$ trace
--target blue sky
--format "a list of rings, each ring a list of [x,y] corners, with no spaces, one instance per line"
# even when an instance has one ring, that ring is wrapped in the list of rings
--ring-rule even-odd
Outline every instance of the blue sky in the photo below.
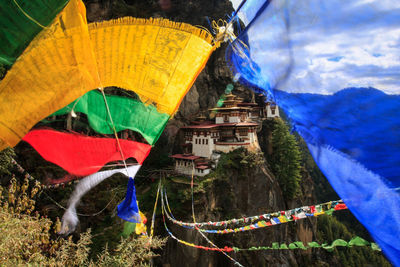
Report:
[[[253,59],[262,69],[263,78],[267,78],[272,85],[278,84],[279,89],[294,92],[316,92],[326,94],[331,94],[347,87],[374,87],[390,94],[400,94],[400,1],[394,0],[296,0],[275,0],[263,14],[257,20],[248,31],[250,50]],[[256,0],[248,0],[242,11],[239,15],[243,21],[248,23],[254,15],[256,8],[264,1]],[[236,8],[241,1],[232,1]],[[291,24],[285,24],[288,18]],[[290,71],[290,75],[285,75]]]

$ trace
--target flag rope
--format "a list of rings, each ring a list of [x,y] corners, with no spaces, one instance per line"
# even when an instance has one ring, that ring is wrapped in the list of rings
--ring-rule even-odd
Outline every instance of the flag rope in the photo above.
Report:
[[[165,218],[165,213],[166,209],[164,201],[164,192],[165,191],[161,190],[161,199],[163,222],[165,228],[170,237],[180,243],[187,246],[208,251],[238,252],[250,251],[267,250],[289,250],[300,249],[305,250],[313,248],[321,248],[326,250],[331,253],[335,247],[346,247],[350,248],[356,246],[360,246],[369,247],[375,251],[381,251],[380,247],[375,243],[367,241],[357,236],[352,238],[349,242],[342,239],[337,239],[332,241],[331,245],[324,243],[320,244],[316,242],[308,242],[307,245],[300,241],[293,242],[289,244],[274,242],[269,246],[263,246],[246,248],[230,247],[226,246],[222,248],[208,247],[199,245],[182,240],[176,237],[170,230],[167,226]]]
[[[316,217],[323,214],[331,215],[335,211],[347,209],[347,207],[342,200],[325,202],[325,203],[309,206],[305,206],[285,211],[280,211],[258,215],[254,216],[215,222],[209,221],[210,222],[193,223],[183,222],[176,219],[173,215],[168,202],[168,198],[165,187],[161,190],[166,192],[163,195],[166,205],[166,217],[175,224],[192,229],[199,228],[202,232],[218,234],[226,234],[257,229],[288,222],[295,221],[309,217]],[[205,226],[212,227],[225,227],[226,229],[220,230],[212,230],[200,229],[200,228]],[[226,228],[230,224],[245,224],[250,223],[248,225],[233,229]]]

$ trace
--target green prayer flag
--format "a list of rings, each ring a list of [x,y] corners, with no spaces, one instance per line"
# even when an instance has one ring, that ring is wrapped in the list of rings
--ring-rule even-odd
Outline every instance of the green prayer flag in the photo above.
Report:
[[[381,251],[381,248],[375,243],[371,243],[371,246],[372,250],[379,251]]]
[[[143,136],[150,145],[153,145],[158,139],[166,125],[169,118],[167,114],[158,112],[156,107],[153,105],[145,105],[140,100],[124,97],[112,95],[107,95],[106,98],[115,127],[117,132],[128,129],[138,132]],[[96,90],[92,90],[62,109],[52,114],[53,115],[60,115],[67,114],[72,111],[86,114],[88,118],[90,126],[97,132],[104,134],[112,134],[113,132],[112,126],[102,93]]]
[[[348,244],[345,240],[341,239],[336,239],[338,240],[334,240],[332,243],[333,248],[334,247],[339,246],[348,246]]]
[[[287,245],[285,244],[281,244],[280,249],[289,249]]]
[[[349,241],[349,246],[362,246],[369,245],[370,243],[364,239],[360,237],[357,236],[353,238]]]
[[[323,246],[322,248],[328,251],[328,252],[332,252],[334,249],[335,248],[331,245],[329,246]]]
[[[308,250],[307,249],[302,242],[298,241],[294,242],[293,243],[299,248],[304,250]]]
[[[307,242],[308,246],[304,246],[303,242],[299,241],[294,242],[287,245],[283,242],[280,246],[278,242],[273,242],[271,247],[252,247],[248,249],[243,250],[266,250],[272,249],[276,250],[297,249],[301,249],[306,250],[310,248],[322,248],[330,252],[334,251],[335,247],[341,246],[344,247],[351,247],[353,245],[360,246],[371,246],[372,249],[376,251],[382,251],[376,243],[371,243],[359,237],[354,237],[351,241],[347,242],[345,240],[341,239],[334,240],[330,245],[326,243],[321,244],[321,245],[316,242]],[[234,247],[233,250],[236,252],[241,251],[242,249]],[[352,245],[350,243],[352,241]]]
[[[21,54],[35,36],[53,21],[57,14],[60,13],[68,2],[68,0],[0,0],[0,65],[10,67]]]
[[[319,248],[322,246],[320,245],[316,242],[308,242],[308,246],[311,248]]]
[[[325,211],[325,214],[330,215],[332,215],[335,210],[332,208],[330,209]]]

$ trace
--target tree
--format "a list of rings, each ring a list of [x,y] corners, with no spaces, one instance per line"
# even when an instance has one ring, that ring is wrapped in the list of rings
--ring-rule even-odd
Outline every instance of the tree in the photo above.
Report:
[[[286,199],[293,199],[298,191],[301,174],[300,175],[301,165],[300,166],[301,159],[301,155],[295,136],[291,135],[288,127],[284,121],[280,119],[276,119],[275,127],[272,133],[272,142],[273,152],[271,156],[271,168],[278,181],[283,192],[283,194]]]

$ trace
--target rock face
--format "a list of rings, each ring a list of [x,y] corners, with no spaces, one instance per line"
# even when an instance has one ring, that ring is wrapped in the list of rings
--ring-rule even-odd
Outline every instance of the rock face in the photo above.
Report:
[[[287,204],[283,198],[281,190],[275,178],[269,171],[266,163],[261,163],[251,166],[235,161],[223,166],[224,172],[217,171],[216,179],[212,180],[202,193],[196,193],[194,197],[196,221],[217,221],[254,215],[283,210],[308,203],[313,200],[307,196]],[[232,246],[243,248],[249,248],[253,246],[270,246],[272,242],[286,243],[296,241],[309,242],[313,240],[313,234],[316,222],[309,220],[303,220],[296,223],[284,224],[251,231],[222,235],[210,234],[206,235],[219,247]],[[158,264],[166,266],[234,266],[233,262],[220,253],[206,251],[189,247],[178,243],[170,238]],[[230,253],[231,256],[245,266],[292,266],[303,265],[310,256],[305,252],[286,250],[279,251],[265,251]],[[179,238],[198,245],[211,246],[203,237],[194,230],[189,230],[169,223],[170,230]],[[192,222],[190,203],[186,203],[186,213],[177,219]],[[306,182],[306,190],[312,190],[312,184],[310,188]],[[239,226],[232,224],[233,229]]]
[[[228,0],[206,0],[202,1],[198,0],[158,0],[160,1],[152,0],[84,0],[87,10],[87,17],[89,22],[98,21],[126,16],[145,18],[152,17],[161,17],[176,21],[188,23],[194,25],[201,25],[208,28],[209,20],[227,19],[233,10],[232,3]]]
[[[203,194],[196,194],[195,208],[197,221],[215,221],[244,216],[249,216],[286,209],[304,204],[312,204],[313,196],[312,187],[306,186],[303,190],[310,192],[302,199],[286,203],[276,180],[269,170],[266,162],[250,168],[242,166],[237,169],[227,169],[224,177],[214,180]],[[225,62],[225,43],[220,48],[216,50],[190,90],[182,102],[178,112],[168,124],[162,136],[155,147],[165,152],[179,151],[180,135],[178,129],[202,113],[206,115],[209,108],[213,108],[223,93],[227,84],[233,83],[235,88],[232,92],[248,101],[254,98],[254,93],[243,86],[232,81],[232,76]],[[88,21],[97,21],[124,16],[151,17],[163,17],[196,25],[201,25],[208,28],[208,22],[206,18],[214,19],[225,18],[233,11],[231,3],[227,0],[215,1],[216,0],[192,1],[175,0],[151,1],[92,0],[86,1]],[[239,247],[268,246],[273,242],[311,241],[313,237],[314,222],[305,220],[296,224],[284,225],[231,235],[207,235],[218,246],[235,246]],[[233,262],[219,252],[210,252],[192,248],[178,243],[170,238],[162,253],[162,257],[156,260],[156,265],[163,266],[233,266]],[[245,266],[284,266],[301,265],[303,257],[309,257],[302,252],[286,251],[262,251],[257,252],[231,253],[232,256]],[[179,238],[186,241],[207,246],[211,246],[196,231],[188,230],[169,224],[172,232]],[[263,132],[261,138],[264,143],[268,143],[269,132]],[[178,218],[187,221],[191,220],[190,211],[186,217]],[[267,155],[272,152],[264,149]]]

